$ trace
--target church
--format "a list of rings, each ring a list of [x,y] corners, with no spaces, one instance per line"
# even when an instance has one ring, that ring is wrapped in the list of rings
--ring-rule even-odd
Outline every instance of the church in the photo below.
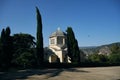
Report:
[[[70,58],[68,55],[67,48],[67,36],[65,32],[64,32],[59,28],[49,36],[49,46],[44,49],[44,59],[46,62],[53,63],[59,63],[57,62],[62,63],[71,63]],[[84,62],[85,61],[86,55],[85,56],[84,52],[80,51],[80,58],[81,60],[79,61]]]
[[[66,33],[60,30],[60,28],[59,28],[49,36],[49,48],[48,46],[49,51],[46,52],[49,64],[50,63],[54,63],[58,62],[63,63],[71,63],[67,54],[67,43],[66,42],[67,38]]]

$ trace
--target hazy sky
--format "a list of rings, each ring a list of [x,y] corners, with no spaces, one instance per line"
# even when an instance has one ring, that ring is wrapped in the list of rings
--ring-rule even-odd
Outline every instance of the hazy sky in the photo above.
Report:
[[[21,33],[28,33],[36,37],[36,12],[35,7],[37,6],[39,9],[42,16],[43,27],[44,43],[45,46],[48,46],[49,37],[52,32],[56,31],[58,27],[60,27],[62,31],[66,31],[67,27],[70,26],[72,27],[75,33],[75,35],[79,43],[79,46],[94,46],[112,43],[113,42],[120,42],[120,0],[0,0],[0,33],[2,29],[8,26],[10,26],[12,34],[23,32]]]

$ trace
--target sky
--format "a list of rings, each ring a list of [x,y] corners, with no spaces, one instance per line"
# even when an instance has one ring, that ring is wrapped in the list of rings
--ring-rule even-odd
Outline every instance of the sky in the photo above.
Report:
[[[36,5],[39,9],[42,17],[43,30],[44,44],[45,47],[49,45],[49,37],[51,34],[52,33],[57,30],[58,27],[62,29],[61,30],[65,32],[67,28],[68,27],[72,27],[73,30],[75,34],[75,36],[78,41],[78,43],[80,47],[85,46],[98,46],[106,44],[108,44],[116,42],[120,42],[120,0],[0,0],[0,31],[1,33],[2,29],[7,27],[8,26],[10,27],[11,31],[11,35],[18,33],[26,33],[30,34],[35,37],[36,37],[36,12]]]

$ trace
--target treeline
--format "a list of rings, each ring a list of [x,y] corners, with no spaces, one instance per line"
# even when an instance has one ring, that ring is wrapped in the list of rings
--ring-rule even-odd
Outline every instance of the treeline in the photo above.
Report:
[[[11,36],[11,32],[10,27],[5,28],[7,29],[2,29],[0,37],[0,70],[6,70],[12,67],[23,68],[29,68],[46,67],[62,67],[79,66],[91,66],[104,64],[104,63],[108,65],[109,64],[115,64],[120,65],[120,46],[119,46],[116,44],[111,47],[112,53],[109,55],[108,56],[104,55],[98,55],[97,53],[89,55],[88,57],[84,56],[83,55],[84,53],[79,48],[77,40],[75,37],[74,31],[73,31],[71,27],[68,27],[66,31],[67,33],[67,39],[68,55],[70,58],[70,62],[71,60],[72,64],[59,64],[61,63],[54,64],[50,64],[47,62],[45,62],[44,55],[43,41],[42,26],[42,20],[41,15],[37,7],[36,8],[37,29],[36,40],[35,42],[35,37],[29,34],[19,33],[12,35]],[[80,58],[85,57],[85,60],[83,61],[80,60],[82,59]],[[82,53],[82,56],[81,55]]]
[[[12,67],[16,67],[27,68],[42,67],[46,65],[50,65],[49,64],[48,62],[45,62],[44,57],[43,39],[42,28],[42,20],[41,15],[38,8],[36,6],[36,13],[37,25],[37,29],[36,40],[35,42],[35,38],[31,35],[30,34],[18,33],[11,36],[11,32],[10,27],[5,28],[7,29],[2,29],[1,35],[0,38],[0,70],[6,70]],[[78,43],[76,39],[73,31],[71,27],[68,27],[67,30],[67,38],[68,42],[67,40],[68,51],[69,52],[68,55],[70,57],[70,61],[74,63],[79,63],[80,61],[80,53],[81,51],[79,50]]]
[[[99,52],[88,55],[87,59],[86,60],[86,64],[87,62],[90,63],[100,64],[111,65],[120,65],[120,44],[119,43],[115,43],[113,44],[110,46],[109,46],[111,53],[107,54],[109,55],[103,54],[99,54],[97,53]]]
[[[42,28],[42,21],[40,13],[37,7],[36,8],[37,27],[37,36],[36,34],[37,39],[35,42],[35,38],[29,34],[20,33],[16,34],[15,33],[12,37],[11,34],[11,32],[10,27],[5,28],[7,29],[2,29],[1,35],[0,38],[0,69],[2,70],[6,70],[10,68],[11,67],[19,67],[24,68],[31,67],[42,66],[43,60],[43,45]]]
[[[0,68],[3,69],[7,69],[11,67],[19,66],[20,67],[24,67],[24,68],[29,66],[36,65],[37,61],[36,55],[35,52],[35,46],[36,44],[34,40],[35,38],[29,34],[22,34],[24,33],[14,34],[12,37],[10,34],[11,31],[9,27],[6,27],[8,28],[2,30],[0,40]]]

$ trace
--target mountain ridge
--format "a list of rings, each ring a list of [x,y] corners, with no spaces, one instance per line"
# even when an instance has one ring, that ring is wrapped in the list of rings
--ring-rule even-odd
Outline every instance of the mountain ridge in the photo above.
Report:
[[[105,48],[105,47],[109,47],[107,49],[111,50],[109,49],[114,45],[116,45],[120,47],[120,42],[114,42],[116,43],[112,43],[99,46],[93,46],[83,47],[79,47],[81,51],[82,50],[85,54],[88,54],[99,53],[101,49],[107,50]]]

